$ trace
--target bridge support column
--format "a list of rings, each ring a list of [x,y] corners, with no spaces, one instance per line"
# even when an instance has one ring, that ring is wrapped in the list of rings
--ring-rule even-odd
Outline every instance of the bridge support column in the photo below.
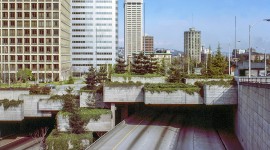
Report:
[[[112,130],[115,126],[116,112],[116,108],[115,103],[111,103],[111,110],[112,114],[111,125]]]

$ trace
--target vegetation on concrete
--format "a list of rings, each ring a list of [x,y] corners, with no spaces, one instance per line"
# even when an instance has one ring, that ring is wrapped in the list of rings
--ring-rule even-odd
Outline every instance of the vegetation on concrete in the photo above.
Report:
[[[70,77],[69,75],[69,79],[63,83],[67,84],[74,84],[74,80],[71,75]]]
[[[197,92],[198,93],[200,89],[199,87],[192,85],[185,84],[181,83],[168,83],[162,84],[164,83],[161,83],[157,84],[145,84],[144,89],[146,91],[148,91],[152,93],[158,92],[157,93],[163,92],[170,93],[180,90],[190,95],[192,95]]]
[[[126,81],[128,79],[130,81],[132,77],[148,78],[160,77],[164,77],[162,75],[154,73],[155,74],[149,74],[139,75],[127,73],[123,73],[125,74],[112,74],[112,77],[121,77],[125,79]]]
[[[30,88],[30,92],[29,90],[30,95],[49,95],[51,91],[52,90],[48,87],[41,87],[38,85],[32,85]]]
[[[8,108],[17,107],[24,102],[21,100],[13,100],[3,99],[5,100],[0,100],[0,106],[2,106],[3,104],[4,110],[7,110]]]
[[[233,76],[227,75],[229,74],[219,75],[212,75],[210,76],[206,74],[200,75],[192,74],[188,74],[190,75],[185,75],[181,76],[184,78],[193,79],[214,79],[212,78],[217,79],[233,79]]]
[[[104,86],[109,87],[128,87],[135,86],[139,86],[144,85],[140,82],[135,82],[137,83],[130,81],[128,82],[110,82],[106,83],[106,85]]]
[[[93,144],[93,135],[91,132],[87,132],[83,134],[79,134],[65,133],[59,132],[55,129],[54,129],[47,138],[46,141],[46,145],[48,146],[48,150],[65,150],[69,149],[69,143],[74,147],[70,150],[83,150],[87,148],[92,142]],[[83,144],[83,142],[81,142],[86,140],[90,141],[88,142],[90,143],[85,142],[88,144]]]
[[[223,80],[218,80],[220,81],[199,81],[195,82],[195,86],[196,85],[200,87],[203,87],[203,85],[216,86],[225,87],[229,87],[233,85],[237,85],[236,84],[235,80],[225,80],[227,81]]]

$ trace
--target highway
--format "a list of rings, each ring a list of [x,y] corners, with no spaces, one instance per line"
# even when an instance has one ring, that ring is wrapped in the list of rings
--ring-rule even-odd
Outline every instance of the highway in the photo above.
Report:
[[[98,140],[87,149],[91,150],[134,150],[177,150],[181,149],[186,150],[220,150],[232,148],[232,149],[236,148],[241,150],[241,146],[237,140],[232,140],[229,142],[223,140],[217,131],[212,125],[212,120],[208,113],[193,111],[195,112],[175,111],[170,111],[166,110],[162,111],[148,110],[146,112],[132,116],[123,122],[114,129],[106,134],[100,139]],[[226,146],[226,144],[236,145],[236,147]]]

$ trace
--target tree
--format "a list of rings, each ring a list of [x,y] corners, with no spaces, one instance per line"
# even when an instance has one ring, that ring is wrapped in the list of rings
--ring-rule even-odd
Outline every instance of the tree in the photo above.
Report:
[[[96,78],[97,83],[104,83],[107,79],[107,68],[105,66],[101,66],[97,74],[96,73],[96,77],[97,79]]]
[[[63,97],[63,110],[67,112],[74,113],[76,108],[76,103],[74,97],[73,93],[72,95],[73,89],[74,88],[69,87],[65,90],[67,94],[63,95],[64,99]]]
[[[22,69],[24,70],[20,69],[17,73],[17,76],[19,80],[25,82],[29,80],[33,77],[32,72],[30,69]]]
[[[125,64],[125,60],[122,58],[120,57],[116,59],[117,64],[116,64],[115,68],[115,72],[118,74],[122,74],[126,72],[126,69],[127,65]]]
[[[165,74],[166,76],[166,72],[165,67],[166,69],[165,59],[163,58],[160,63],[157,64],[157,73],[164,76]]]
[[[96,70],[92,67],[91,68],[90,66],[89,71],[87,75],[86,80],[87,88],[92,90],[95,89],[95,88],[97,84],[97,74]]]
[[[226,60],[224,56],[222,56],[221,52],[221,48],[219,43],[218,46],[216,55],[214,55],[210,60],[212,61],[208,63],[209,67],[208,71],[208,75],[212,76],[216,76],[223,75],[226,70],[227,64]]]
[[[143,75],[147,73],[147,70],[146,69],[148,64],[147,64],[148,62],[146,61],[148,61],[146,56],[142,53],[138,54],[140,55],[134,55],[132,66],[132,67],[131,71],[135,74]]]
[[[85,132],[84,127],[84,122],[80,116],[77,112],[74,112],[71,116],[70,114],[69,123],[69,124],[71,128],[71,132],[75,134],[81,134]]]
[[[172,67],[174,66],[170,67],[169,74],[168,78],[167,79],[168,82],[175,83],[180,83],[182,78],[181,73],[181,72],[180,68],[176,67]]]
[[[152,54],[147,57],[148,61],[147,60],[148,64],[149,65],[146,65],[147,68],[146,69],[147,73],[152,74],[156,72],[157,70],[157,59],[153,57],[155,56]]]

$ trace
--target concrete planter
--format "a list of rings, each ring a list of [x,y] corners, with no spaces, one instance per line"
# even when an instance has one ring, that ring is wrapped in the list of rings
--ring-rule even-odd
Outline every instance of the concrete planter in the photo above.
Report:
[[[142,90],[143,86],[136,86],[118,87],[108,87],[104,86],[103,91],[103,101],[106,102],[144,102],[144,94]]]
[[[0,99],[18,100],[20,96],[21,95],[25,94],[29,94],[29,90],[0,90]]]
[[[236,86],[224,87],[216,86],[210,85],[212,86],[206,85],[204,87],[204,103],[207,105],[232,105],[237,104],[238,94],[238,90]]]
[[[41,99],[38,103],[38,104],[39,111],[58,111],[62,109],[63,108],[62,103],[62,101],[60,100],[55,100]]]
[[[191,79],[185,78],[184,81],[185,84],[189,84],[193,85],[196,83],[194,82],[201,81],[218,81],[222,80],[227,81],[232,79]]]
[[[166,81],[166,77],[132,77],[128,78],[120,77],[116,77],[112,76],[111,79],[112,82],[127,82],[131,81],[137,83],[135,82],[148,83],[165,83]]]
[[[111,124],[112,122],[111,114],[105,114],[101,115],[99,120],[95,120],[91,119],[90,120],[85,127],[86,132],[87,131],[98,132],[103,132],[111,130],[112,126]],[[70,130],[69,122],[69,118],[68,116],[64,116],[60,114],[58,114],[57,117],[57,127],[58,131],[62,132],[66,132]]]
[[[41,112],[38,107],[38,102],[42,99],[49,99],[50,97],[50,95],[22,95],[21,94],[20,99],[24,100],[24,116],[27,117],[51,117],[51,113],[47,112]]]
[[[145,104],[201,104],[203,103],[203,99],[201,97],[198,93],[194,93],[193,95],[190,95],[184,92],[184,91],[179,90],[171,93],[163,92],[157,93],[159,92],[156,92],[152,93],[148,91],[145,92]]]
[[[14,107],[10,107],[6,110],[5,111],[3,106],[0,106],[0,121],[22,121],[24,119],[23,104],[18,105],[20,106]]]

